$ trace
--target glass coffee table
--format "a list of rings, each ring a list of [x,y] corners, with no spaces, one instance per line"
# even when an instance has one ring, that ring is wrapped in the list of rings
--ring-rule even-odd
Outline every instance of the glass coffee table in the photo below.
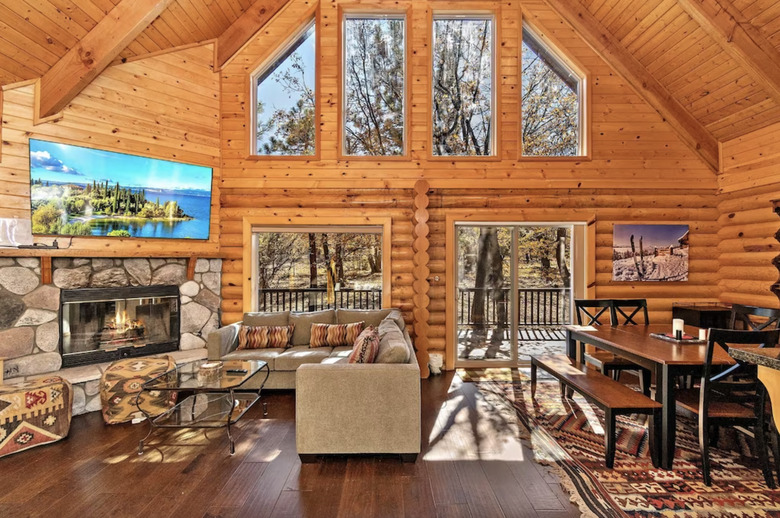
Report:
[[[231,425],[235,424],[260,398],[262,389],[271,371],[265,361],[243,360],[223,361],[218,371],[210,376],[199,374],[201,365],[212,362],[202,360],[181,365],[146,382],[136,399],[136,405],[150,423],[149,433],[139,442],[138,455],[143,454],[144,444],[155,428],[226,428],[230,444],[230,455],[235,453],[235,444],[231,432]],[[153,391],[169,391],[178,393],[178,403],[158,416],[149,415],[138,403],[142,393]],[[246,382],[261,372],[265,370],[265,378],[257,389],[241,389]],[[264,417],[268,413],[264,403]]]

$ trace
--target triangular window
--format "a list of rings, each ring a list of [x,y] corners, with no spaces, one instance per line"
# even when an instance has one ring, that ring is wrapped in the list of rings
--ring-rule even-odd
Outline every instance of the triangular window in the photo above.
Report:
[[[306,156],[315,154],[315,78],[316,74],[315,55],[315,24],[313,19],[297,36],[268,62],[254,73],[252,82],[255,92],[254,154],[270,156]]]
[[[529,27],[524,25],[522,35],[522,156],[583,156],[582,119],[582,104],[583,76],[579,74],[538,36]]]

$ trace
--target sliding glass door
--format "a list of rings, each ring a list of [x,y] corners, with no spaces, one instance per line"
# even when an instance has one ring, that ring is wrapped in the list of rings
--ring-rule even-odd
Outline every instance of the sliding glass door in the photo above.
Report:
[[[528,354],[563,349],[562,325],[570,322],[572,274],[571,255],[572,225],[507,225],[464,223],[455,226],[456,265],[456,366],[511,366],[528,359]]]

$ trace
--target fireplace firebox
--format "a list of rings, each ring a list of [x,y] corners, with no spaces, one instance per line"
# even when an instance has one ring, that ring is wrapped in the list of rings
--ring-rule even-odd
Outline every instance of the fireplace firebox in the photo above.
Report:
[[[178,350],[180,325],[179,311],[180,305],[179,287],[175,286],[144,286],[146,287],[90,288],[61,291],[60,327],[62,366],[67,367],[112,361],[117,359],[148,355]]]

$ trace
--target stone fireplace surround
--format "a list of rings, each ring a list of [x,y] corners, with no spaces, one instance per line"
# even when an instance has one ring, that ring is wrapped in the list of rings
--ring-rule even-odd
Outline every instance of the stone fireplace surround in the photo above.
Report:
[[[74,386],[74,415],[100,410],[99,379],[108,363],[61,369],[61,357],[59,351],[59,322],[60,290],[67,289],[131,286],[178,285],[181,297],[181,334],[179,351],[169,353],[179,364],[206,357],[206,339],[209,333],[219,326],[220,295],[222,259],[197,259],[193,280],[187,280],[187,258],[53,258],[52,263],[52,285],[42,285],[39,258],[0,258],[0,357],[6,358],[4,366],[4,381],[11,383],[44,374],[55,373],[69,380]]]

